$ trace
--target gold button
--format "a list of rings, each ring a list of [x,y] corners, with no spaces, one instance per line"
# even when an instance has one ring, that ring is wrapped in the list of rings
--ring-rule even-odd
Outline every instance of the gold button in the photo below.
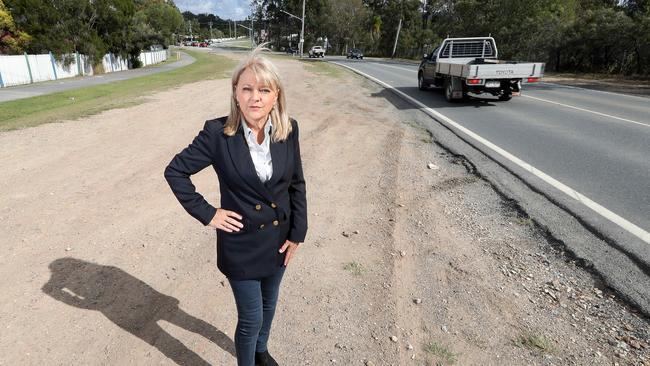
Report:
[[[274,220],[273,223],[274,226],[278,226],[279,224],[278,220]]]
[[[255,206],[255,210],[260,211],[262,207],[260,206],[262,205],[258,204]]]
[[[266,225],[262,224],[259,226],[259,229],[263,229],[265,226]]]
[[[275,209],[276,207],[277,209],[277,205],[276,204],[272,202],[271,205],[271,207]]]

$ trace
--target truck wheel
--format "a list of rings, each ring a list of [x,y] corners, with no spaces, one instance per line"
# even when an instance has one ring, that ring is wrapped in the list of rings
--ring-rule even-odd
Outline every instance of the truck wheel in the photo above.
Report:
[[[445,81],[444,87],[445,99],[449,102],[455,102],[455,99],[453,99],[453,86],[451,78],[446,78]]]
[[[501,101],[507,101],[511,100],[513,94],[505,92],[507,93],[505,93],[501,94],[498,99]]]
[[[430,85],[424,81],[423,74],[424,73],[419,73],[418,76],[418,88],[419,90],[424,91],[428,89]]]

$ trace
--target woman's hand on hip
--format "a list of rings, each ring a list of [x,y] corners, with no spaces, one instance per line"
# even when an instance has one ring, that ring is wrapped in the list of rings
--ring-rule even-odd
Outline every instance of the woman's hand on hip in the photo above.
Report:
[[[231,233],[232,232],[239,232],[243,225],[240,221],[243,217],[237,213],[233,211],[226,210],[221,208],[217,208],[217,212],[209,224],[209,226],[213,227],[220,230]]]
[[[280,253],[284,253],[286,250],[286,253],[284,261],[284,265],[285,267],[288,265],[292,258],[294,254],[297,250],[298,250],[299,244],[294,242],[287,240],[285,242],[279,250]]]

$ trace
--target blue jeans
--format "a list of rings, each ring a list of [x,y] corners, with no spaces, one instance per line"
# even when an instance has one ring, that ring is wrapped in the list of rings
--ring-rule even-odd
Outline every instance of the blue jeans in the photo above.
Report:
[[[238,313],[238,321],[234,339],[237,357],[238,366],[255,366],[255,352],[267,352],[267,344],[278,297],[280,284],[286,267],[281,267],[271,276],[259,279],[247,280],[229,280],[234,296]]]

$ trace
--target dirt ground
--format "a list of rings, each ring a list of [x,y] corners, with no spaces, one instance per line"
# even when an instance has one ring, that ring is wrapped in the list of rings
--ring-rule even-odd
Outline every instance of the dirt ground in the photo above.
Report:
[[[650,365],[648,321],[624,304],[541,233],[527,217],[476,175],[470,163],[448,152],[425,131],[383,98],[379,87],[345,71],[342,77],[322,76],[311,64],[274,59],[284,77],[290,112],[300,123],[302,152],[308,192],[310,227],[308,237],[286,273],[269,348],[281,365]],[[192,140],[206,120],[228,113],[229,80],[213,80],[196,83],[150,96],[146,103],[133,107],[108,111],[94,117],[0,134],[0,277],[0,365],[235,365],[233,337],[237,314],[227,280],[216,268],[215,233],[186,214],[170,192],[162,173],[169,160]],[[192,180],[209,201],[218,206],[218,182],[211,168],[196,175]]]

